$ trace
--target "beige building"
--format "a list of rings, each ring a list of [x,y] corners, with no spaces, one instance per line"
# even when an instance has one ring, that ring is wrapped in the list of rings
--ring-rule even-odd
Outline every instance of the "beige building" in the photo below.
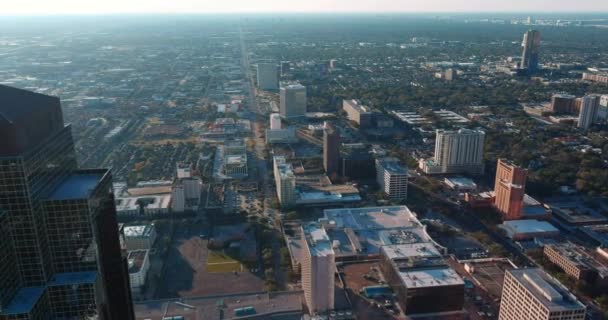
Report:
[[[499,320],[585,320],[586,307],[564,286],[539,268],[527,268],[521,269],[508,270],[505,274],[499,316]]]
[[[545,245],[543,250],[545,257],[564,271],[564,272],[578,281],[583,280],[591,284],[600,285],[606,285],[608,282],[608,264],[603,261],[593,253],[588,251],[585,247],[569,242],[564,243]]]
[[[286,161],[285,157],[281,156],[275,156],[273,160],[274,173],[276,188],[277,196],[281,206],[286,207],[291,207],[295,205],[296,199],[296,178],[291,165]]]
[[[301,278],[306,304],[310,314],[316,314],[326,312],[334,309],[334,276],[336,268],[335,263],[335,256],[330,239],[322,225],[319,223],[311,223],[301,227],[306,243],[304,250],[304,255],[301,267]]]
[[[485,137],[485,132],[480,130],[461,129],[456,131],[436,130],[435,154],[433,159],[424,159],[420,161],[419,166],[426,174],[446,174],[457,173],[482,174],[484,170],[483,159],[483,152]]]
[[[352,99],[354,100],[343,100],[343,109],[347,114],[348,119],[358,124],[360,128],[370,127],[372,123],[372,114],[371,109],[367,106],[363,105],[360,101]]]

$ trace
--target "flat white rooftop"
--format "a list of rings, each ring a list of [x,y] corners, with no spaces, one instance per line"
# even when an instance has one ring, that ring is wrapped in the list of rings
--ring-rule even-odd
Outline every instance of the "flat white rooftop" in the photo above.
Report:
[[[526,269],[515,269],[507,271],[541,303],[548,308],[551,312],[581,309],[585,308],[585,306],[577,300],[575,296],[570,293],[566,287],[540,269],[538,268],[528,268]]]
[[[404,206],[389,206],[385,207],[352,208],[336,209],[332,209],[324,210],[324,218],[335,224],[336,228],[342,229],[347,227],[354,230],[371,229],[391,229],[417,227],[423,227],[417,218],[415,214],[410,211],[408,207]]]
[[[438,287],[447,286],[464,285],[464,282],[460,276],[453,269],[448,266],[441,266],[436,268],[413,269],[399,272],[400,276],[407,288],[417,288]]]
[[[327,256],[334,255],[334,253],[330,239],[325,230],[319,223],[310,223],[303,226],[304,234],[306,241],[308,247],[312,256]]]
[[[554,232],[558,232],[559,230],[549,223],[544,221],[534,220],[513,220],[511,221],[505,221],[503,224],[504,227],[511,231],[515,233],[535,233]]]

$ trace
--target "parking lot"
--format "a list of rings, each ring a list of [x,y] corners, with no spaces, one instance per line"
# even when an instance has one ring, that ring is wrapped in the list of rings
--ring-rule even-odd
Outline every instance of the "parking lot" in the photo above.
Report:
[[[177,224],[174,239],[169,249],[158,293],[156,298],[194,297],[207,295],[256,292],[264,290],[264,281],[259,273],[254,275],[248,270],[238,271],[234,268],[214,268],[208,269],[209,250],[207,244],[210,231],[207,227],[200,223],[194,223],[190,221],[186,221]],[[217,255],[212,255],[212,264],[219,261]]]

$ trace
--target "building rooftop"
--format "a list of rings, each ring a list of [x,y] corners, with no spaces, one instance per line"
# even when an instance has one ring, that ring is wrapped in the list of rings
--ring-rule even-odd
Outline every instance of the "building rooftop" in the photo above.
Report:
[[[129,251],[128,254],[128,263],[129,273],[138,273],[142,268],[149,251],[144,249],[142,250],[137,250]]]
[[[521,233],[534,233],[555,232],[559,232],[559,230],[549,223],[545,221],[533,220],[512,220],[510,221],[505,221],[502,225],[509,231],[516,234]]]
[[[585,226],[581,228],[581,232],[582,231],[590,237],[592,238],[599,243],[599,245],[608,247],[608,224],[600,224],[602,225],[597,225]]]
[[[292,165],[288,163],[285,157],[281,156],[275,156],[274,159],[275,164],[278,170],[279,174],[282,178],[291,177],[295,177]]]
[[[582,225],[601,224],[608,223],[608,219],[597,210],[588,206],[581,200],[574,198],[566,198],[561,200],[549,201],[547,203],[555,215],[562,220],[566,221],[568,223],[578,225]]]
[[[108,171],[101,171],[92,173],[76,172],[67,177],[49,196],[48,200],[66,200],[85,199],[89,197]]]
[[[45,287],[24,287],[19,289],[9,304],[0,311],[0,315],[13,315],[27,313],[31,311],[45,291]]]
[[[154,228],[154,224],[147,224],[145,225],[125,226],[123,230],[124,230],[124,233],[125,237],[134,238],[146,238],[150,237]]]
[[[402,166],[401,166],[398,160],[394,158],[384,158],[386,159],[382,159],[378,160],[379,164],[387,171],[391,174],[394,175],[400,175],[407,174],[407,169]]]
[[[361,103],[360,101],[355,99],[350,99],[352,100],[345,100],[344,102],[354,109],[358,112],[360,113],[364,113],[371,114],[371,111],[369,107],[362,104]]]
[[[462,177],[448,177],[444,179],[446,180],[445,181],[448,185],[453,186],[460,189],[476,189],[477,187],[476,183],[472,180],[468,178]]]
[[[343,209],[330,209],[324,210],[324,218],[334,225],[337,229],[350,228],[354,230],[371,229],[391,229],[417,227],[423,227],[417,218],[415,214],[410,211],[406,206],[390,206],[388,207],[345,208]]]
[[[567,258],[572,263],[588,269],[595,270],[602,279],[608,279],[608,263],[595,257],[593,253],[589,252],[585,247],[569,242],[564,243],[554,244],[548,244],[552,249],[560,253],[561,256]]]
[[[313,222],[303,226],[304,236],[308,247],[312,256],[330,256],[335,254],[332,248],[332,244],[330,239],[322,225]]]
[[[570,293],[566,287],[550,276],[538,268],[530,268],[526,269],[515,269],[507,271],[539,301],[551,311],[563,311],[584,308],[584,305],[577,300],[575,296]]]

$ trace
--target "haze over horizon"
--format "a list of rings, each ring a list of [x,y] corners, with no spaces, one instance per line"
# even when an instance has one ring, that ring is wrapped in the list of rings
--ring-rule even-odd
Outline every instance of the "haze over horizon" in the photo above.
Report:
[[[469,1],[459,0],[453,1],[447,0],[407,1],[383,0],[374,1],[358,0],[314,0],[295,2],[288,2],[272,0],[234,0],[229,2],[201,0],[138,0],[126,1],[116,0],[94,1],[66,0],[43,1],[39,0],[23,0],[3,5],[1,15],[7,16],[14,15],[47,15],[70,14],[118,14],[155,13],[262,13],[283,12],[336,13],[340,12],[349,13],[392,13],[455,12],[603,12],[608,12],[608,1],[586,0],[573,1],[559,0],[539,0],[535,1],[523,0],[502,1],[498,0],[473,0]]]

